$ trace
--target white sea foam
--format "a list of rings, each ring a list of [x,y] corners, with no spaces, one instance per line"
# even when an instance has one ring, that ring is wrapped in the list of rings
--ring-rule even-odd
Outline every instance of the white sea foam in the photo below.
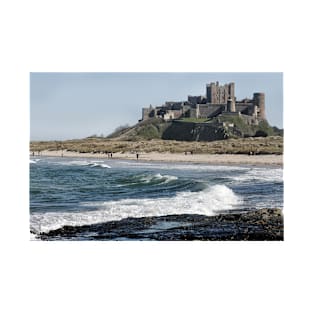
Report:
[[[191,164],[185,163],[161,163],[155,162],[151,163],[147,162],[143,163],[144,162],[134,162],[120,161],[116,161],[120,167],[124,166],[128,168],[130,167],[141,168],[146,168],[167,169],[184,170],[188,171],[188,170],[205,172],[228,171],[243,170],[247,168],[243,166],[227,165],[194,164],[190,163]]]
[[[41,160],[39,159],[30,159],[29,162],[31,164],[35,164]]]
[[[251,181],[259,181],[278,182],[282,182],[283,180],[283,169],[279,168],[271,168],[273,169],[265,168],[253,168],[241,174],[236,176],[232,176],[231,178],[236,181],[242,181],[240,182]]]
[[[215,185],[199,192],[183,192],[177,193],[175,197],[170,197],[154,199],[145,198],[143,199],[125,199],[117,201],[82,203],[83,206],[97,206],[97,210],[92,210],[76,212],[60,212],[32,213],[30,219],[32,228],[39,232],[46,232],[50,230],[59,228],[65,225],[69,225],[76,226],[118,220],[129,217],[160,216],[174,214],[194,214],[213,215],[217,214],[222,210],[231,210],[241,204],[242,200],[239,196],[234,193],[231,189],[224,185]]]
[[[147,175],[141,177],[139,180],[142,182],[146,183],[157,182],[161,182],[162,184],[167,183],[171,181],[179,179],[178,178],[178,177],[170,175],[163,175],[159,173],[155,174]]]
[[[39,240],[35,234],[31,233],[30,234],[30,241],[35,241]]]
[[[57,162],[57,164],[64,165],[81,166],[99,167],[106,168],[110,168],[112,167],[104,163],[104,161],[94,161],[92,162],[84,160],[72,160],[74,161],[69,161]]]
[[[91,163],[85,160],[75,160],[73,161],[63,162],[59,162],[60,164],[65,165],[74,165],[83,166],[87,166]]]
[[[91,163],[91,167],[99,167],[106,168],[110,168],[112,167],[106,164],[97,163],[93,163],[92,165]]]
[[[170,175],[163,175],[159,173],[155,174],[143,174],[132,177],[131,181],[125,182],[116,186],[120,187],[127,186],[142,184],[149,184],[162,185],[178,179],[178,177]]]

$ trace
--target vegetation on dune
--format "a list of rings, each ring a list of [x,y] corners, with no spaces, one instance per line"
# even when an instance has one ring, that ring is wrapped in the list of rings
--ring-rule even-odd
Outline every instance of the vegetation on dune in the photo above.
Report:
[[[129,141],[116,140],[101,138],[92,138],[77,140],[69,140],[61,142],[52,141],[42,142],[30,142],[30,150],[35,152],[45,150],[64,150],[83,153],[94,153],[119,152],[121,153],[138,151],[143,152],[162,152],[181,153],[193,151],[195,153],[224,154],[283,154],[283,138],[279,136],[269,136],[267,137],[255,137],[214,141],[210,142],[180,141],[155,139],[149,140]]]

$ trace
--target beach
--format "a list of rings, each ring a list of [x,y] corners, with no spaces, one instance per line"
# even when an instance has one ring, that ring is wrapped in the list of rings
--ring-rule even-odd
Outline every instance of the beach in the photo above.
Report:
[[[183,153],[170,153],[166,152],[162,153],[158,152],[150,152],[148,153],[140,153],[138,156],[138,160],[142,161],[169,162],[180,162],[208,164],[216,164],[257,165],[283,166],[283,155],[269,154],[259,155],[237,154],[207,154],[203,153],[199,154]],[[40,156],[55,157],[72,157],[95,158],[101,158],[106,159],[111,158],[109,155],[101,153],[83,153],[67,151],[58,151],[44,150],[40,152]],[[131,160],[137,160],[136,153],[127,152],[123,153],[117,152],[112,154],[112,159]],[[38,152],[33,155],[38,157]]]

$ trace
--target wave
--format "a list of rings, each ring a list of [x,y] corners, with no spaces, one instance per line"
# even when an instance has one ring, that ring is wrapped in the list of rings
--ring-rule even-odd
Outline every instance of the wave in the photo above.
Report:
[[[244,170],[248,167],[243,166],[229,165],[217,165],[203,164],[181,163],[170,163],[162,162],[164,163],[155,162],[151,163],[147,162],[140,162],[120,161],[115,162],[121,167],[126,166],[124,167],[131,168],[129,167],[136,168],[140,167],[155,169],[162,169],[166,170],[171,169],[188,171],[190,170],[200,172],[206,172],[227,171],[233,171]]]
[[[177,180],[178,178],[178,177],[170,175],[162,175],[159,173],[151,175],[145,175],[139,178],[140,181],[144,183],[150,184],[151,183],[168,183],[171,181]]]
[[[97,167],[106,168],[110,168],[112,167],[106,164],[102,162],[104,161],[96,161],[92,162],[84,160],[73,160],[75,161],[61,162],[56,162],[59,164],[64,165],[81,166]]]
[[[229,188],[224,185],[214,185],[204,190],[197,192],[186,191],[177,193],[175,197],[170,197],[154,199],[150,199],[146,198],[142,199],[126,199],[114,201],[82,203],[81,206],[97,206],[97,210],[91,210],[72,212],[49,212],[41,213],[37,212],[30,215],[31,227],[38,232],[46,232],[67,225],[77,226],[119,220],[129,217],[159,216],[177,214],[191,214],[216,215],[221,211],[235,209],[242,203],[242,199]]]
[[[256,181],[277,182],[282,182],[283,180],[283,169],[279,168],[267,169],[269,168],[253,168],[240,175],[229,177],[232,179],[236,181],[243,182]]]
[[[41,160],[42,159],[30,159],[29,162],[31,164],[35,164]]]
[[[37,234],[31,233],[30,234],[30,241],[38,241],[39,240],[37,236],[35,235]]]
[[[116,186],[120,187],[135,186],[133,187],[144,186],[154,186],[167,184],[173,181],[179,180],[177,176],[167,175],[163,175],[159,173],[155,174],[144,174],[136,175],[125,178],[118,179],[119,184]]]
[[[92,167],[97,167],[106,168],[110,168],[112,167],[106,164],[96,163],[91,163],[93,164],[88,164]]]

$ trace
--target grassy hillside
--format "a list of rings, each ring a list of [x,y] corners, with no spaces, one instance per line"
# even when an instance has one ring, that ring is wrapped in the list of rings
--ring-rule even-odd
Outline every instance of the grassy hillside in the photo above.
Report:
[[[162,138],[163,133],[171,123],[163,121],[164,120],[157,118],[153,118],[155,119],[150,119],[146,121],[143,121],[131,127],[126,128],[116,131],[108,136],[107,138],[111,139],[131,141],[143,140],[160,139]]]
[[[248,125],[242,116],[234,115],[223,115],[209,119],[182,118],[178,120],[166,122],[158,118],[150,119],[139,123],[131,127],[123,128],[119,129],[107,137],[110,139],[132,141],[158,139],[188,141],[211,141],[232,138],[257,137],[278,136],[282,136],[284,132],[276,127],[271,127],[266,120],[260,122],[259,125]],[[231,127],[226,125],[232,125]]]

